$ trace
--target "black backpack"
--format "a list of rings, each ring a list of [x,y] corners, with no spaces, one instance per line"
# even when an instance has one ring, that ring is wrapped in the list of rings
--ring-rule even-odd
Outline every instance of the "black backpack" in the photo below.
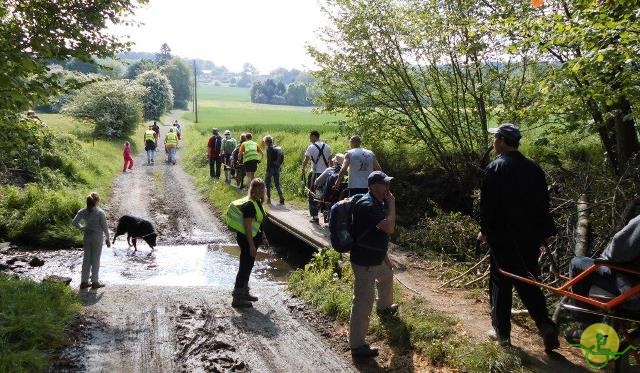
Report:
[[[331,245],[337,251],[341,253],[349,252],[354,247],[356,240],[353,236],[353,214],[355,205],[365,194],[357,194],[338,202],[331,207],[329,218],[329,225]]]

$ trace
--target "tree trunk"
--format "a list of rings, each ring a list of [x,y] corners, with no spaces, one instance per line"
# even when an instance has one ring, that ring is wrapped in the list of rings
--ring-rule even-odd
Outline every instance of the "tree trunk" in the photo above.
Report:
[[[586,194],[581,194],[578,199],[577,207],[578,217],[576,228],[575,237],[576,244],[574,251],[575,256],[586,256],[589,252],[589,212],[588,210],[589,206]]]
[[[625,170],[629,159],[640,149],[640,145],[633,115],[631,106],[629,102],[625,97],[621,97],[615,105],[615,112],[614,121],[616,140],[616,151],[619,165],[619,169],[622,174]]]

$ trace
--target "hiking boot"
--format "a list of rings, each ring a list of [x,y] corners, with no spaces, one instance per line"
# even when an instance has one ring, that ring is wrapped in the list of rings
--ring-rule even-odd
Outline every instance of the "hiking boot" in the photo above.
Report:
[[[488,332],[488,337],[492,340],[496,341],[498,345],[502,346],[503,347],[511,347],[511,344],[510,337],[499,336],[494,328],[491,328]]]
[[[253,307],[251,302],[240,295],[234,295],[233,298],[232,303],[232,307],[235,308],[249,308]]]
[[[391,304],[390,306],[382,310],[377,310],[377,313],[378,317],[382,319],[386,318],[395,317],[398,315],[399,305],[397,304]]]
[[[254,296],[255,295],[250,294],[250,289],[251,288],[248,287],[244,288],[244,292],[242,294],[243,298],[252,302],[258,301],[258,297]]]
[[[94,289],[96,289],[101,288],[107,286],[104,284],[99,282],[95,282],[91,284],[91,288]]]
[[[584,328],[581,326],[569,326],[571,327],[567,327],[564,331],[564,337],[566,341],[570,344],[579,344]]]
[[[351,353],[352,357],[364,358],[369,357],[374,357],[378,356],[378,349],[374,347],[372,347],[367,344],[364,345],[357,348],[353,348],[351,349]]]
[[[249,287],[245,287],[243,288],[238,288],[233,290],[232,294],[235,300],[235,298],[237,298],[242,300],[246,300],[252,302],[254,302],[258,300],[258,298],[254,296],[249,293],[250,289]]]
[[[85,289],[90,287],[91,286],[90,284],[86,282],[82,282],[79,287],[81,289]]]
[[[282,205],[286,204],[285,203],[285,202],[284,198],[280,198],[279,204]]]
[[[545,348],[545,352],[548,354],[554,350],[560,347],[560,344],[558,338],[558,331],[555,325],[547,324],[541,328],[540,333],[542,337]]]
[[[319,218],[317,217],[312,217],[310,220],[311,223],[315,224],[319,224]]]

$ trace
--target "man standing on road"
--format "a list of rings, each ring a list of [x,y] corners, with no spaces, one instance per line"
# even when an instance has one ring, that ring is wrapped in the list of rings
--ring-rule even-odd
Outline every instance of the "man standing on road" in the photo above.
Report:
[[[154,164],[154,155],[157,144],[157,137],[152,125],[151,124],[145,132],[144,137],[145,149],[147,156],[148,165]]]
[[[154,120],[152,128],[156,135],[156,139],[159,139],[160,137],[160,128]]]
[[[166,150],[168,154],[168,163],[175,165],[176,163],[176,153],[178,144],[178,140],[176,132],[174,132],[174,128],[170,128],[169,132],[166,134],[164,142]]]
[[[321,135],[315,130],[310,132],[309,136],[310,144],[305,152],[302,167],[302,178],[304,179],[307,165],[311,160],[312,168],[308,176],[307,181],[309,208],[312,223],[319,224],[318,209],[314,200],[313,193],[315,181],[329,166],[329,160],[331,157],[331,149],[329,145],[319,140]]]
[[[369,318],[375,297],[375,287],[378,291],[377,306],[377,313],[381,318],[395,316],[398,311],[398,305],[393,303],[393,274],[391,262],[388,255],[389,236],[394,232],[396,219],[396,211],[395,198],[390,191],[390,183],[393,178],[380,171],[373,171],[368,178],[368,193],[361,197],[355,204],[353,212],[353,236],[357,238],[354,248],[351,250],[350,259],[355,279],[353,301],[351,312],[349,330],[349,340],[352,356],[357,357],[373,357],[378,355],[377,349],[369,346],[364,340],[368,330]],[[389,210],[385,215],[384,203]]]
[[[222,139],[217,128],[213,128],[211,137],[208,142],[208,155],[210,170],[210,177],[219,179],[220,175],[220,169],[222,160],[221,155],[222,143]]]
[[[334,188],[338,189],[345,173],[348,169],[349,178],[348,181],[349,197],[358,194],[367,193],[367,178],[372,171],[376,170],[381,171],[382,169],[375,157],[375,154],[371,151],[361,147],[361,140],[359,136],[355,135],[350,138],[350,143],[351,149],[345,154],[345,158],[335,183]]]
[[[481,230],[477,238],[490,246],[490,290],[492,323],[493,329],[489,335],[498,340],[499,345],[510,346],[512,291],[514,286],[536,324],[543,339],[547,354],[559,347],[557,327],[549,317],[544,296],[540,288],[513,280],[500,274],[498,268],[520,276],[529,277],[537,277],[540,273],[538,262],[541,244],[557,232],[549,210],[549,196],[544,172],[535,162],[527,158],[518,151],[521,134],[517,127],[512,124],[504,124],[488,131],[494,134],[493,145],[498,157],[486,167],[482,185],[480,202]]]
[[[233,170],[232,159],[232,155],[237,145],[237,143],[235,139],[231,137],[231,133],[229,130],[225,130],[224,135],[222,142],[223,159],[225,176],[225,182],[230,184],[230,174]]]

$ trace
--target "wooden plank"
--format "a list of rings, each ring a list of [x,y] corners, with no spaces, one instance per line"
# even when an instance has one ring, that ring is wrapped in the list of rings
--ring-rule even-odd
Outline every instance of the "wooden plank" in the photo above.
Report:
[[[270,221],[275,225],[284,230],[309,245],[317,249],[331,246],[329,236],[328,226],[322,224],[315,224],[309,221],[310,217],[306,211],[296,209],[288,205],[282,206],[270,206],[268,213]]]

